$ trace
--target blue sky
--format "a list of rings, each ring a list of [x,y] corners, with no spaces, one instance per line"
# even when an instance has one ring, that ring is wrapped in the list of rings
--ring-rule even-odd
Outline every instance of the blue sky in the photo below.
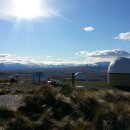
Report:
[[[16,0],[0,0],[0,55],[7,54],[6,58],[12,60],[12,57],[18,58],[25,57],[20,60],[27,59],[33,62],[34,61],[51,64],[56,63],[56,64],[65,63],[72,63],[76,64],[85,63],[90,63],[94,61],[104,61],[111,60],[116,57],[123,56],[130,57],[130,19],[129,15],[130,9],[130,0],[61,0],[40,0],[42,10],[47,16],[38,14],[36,18],[32,18],[32,15],[28,14],[26,17],[24,15],[27,9],[21,6],[24,12],[22,13],[18,10],[15,11],[20,13],[11,12],[14,7],[13,5],[8,3]],[[30,4],[25,7],[29,8]],[[31,19],[28,19],[29,15],[30,15]],[[98,54],[94,57],[93,54]],[[103,54],[106,57],[102,57]],[[10,57],[7,56],[11,55]]]

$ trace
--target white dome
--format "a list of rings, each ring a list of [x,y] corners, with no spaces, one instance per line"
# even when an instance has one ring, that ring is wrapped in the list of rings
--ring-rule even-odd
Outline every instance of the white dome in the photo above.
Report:
[[[82,72],[77,72],[75,75],[75,79],[78,80],[86,80],[86,74]]]
[[[129,58],[119,57],[118,58],[111,62],[108,69],[108,73],[130,73],[130,59]]]

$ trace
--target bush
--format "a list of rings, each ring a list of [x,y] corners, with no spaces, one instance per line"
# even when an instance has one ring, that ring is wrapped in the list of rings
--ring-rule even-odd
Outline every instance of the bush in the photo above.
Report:
[[[0,107],[0,122],[4,121],[8,121],[7,120],[15,117],[15,112],[12,110],[6,107]]]
[[[116,130],[117,128],[117,120],[116,122],[117,118],[117,117],[115,113],[111,111],[106,111],[106,112],[99,115],[97,121],[97,130]]]
[[[115,102],[116,103],[120,101],[121,102],[125,101],[126,103],[126,101],[130,102],[130,98],[128,95],[128,97],[124,95],[119,93],[115,93],[114,91],[109,91],[111,92],[106,92],[105,96],[104,97],[105,100],[109,102]]]
[[[18,108],[18,111],[22,113],[24,115],[28,117],[33,120],[34,120],[38,119],[40,115],[43,111],[42,107],[38,104],[38,102],[39,98],[36,96],[29,96],[25,98],[24,101],[25,105]]]
[[[51,130],[54,126],[55,122],[51,117],[52,113],[51,109],[49,109],[43,113],[40,118],[37,122],[33,122],[31,125],[31,129],[36,130]]]
[[[47,110],[49,107],[53,107],[56,103],[56,97],[57,93],[56,89],[52,86],[48,85],[46,85],[42,86],[35,94],[33,94],[30,96],[25,97],[25,99],[23,101],[25,105],[20,107],[19,108],[18,110],[23,114],[33,120],[37,120],[43,112]]]
[[[46,92],[44,95],[40,96],[39,100],[39,104],[42,105],[46,104],[46,105],[50,106],[54,106],[56,102],[56,95],[58,95],[53,92]]]
[[[53,128],[54,126],[54,122],[52,121],[55,121],[51,118],[52,112],[50,108],[49,110],[45,112],[42,116],[40,120],[41,120],[41,127],[42,129],[40,130],[49,130]]]
[[[74,89],[70,84],[64,84],[59,87],[61,87],[60,92],[65,95],[68,95],[72,93]]]
[[[0,95],[4,95],[10,93],[11,91],[7,89],[0,89]]]
[[[71,101],[76,104],[78,104],[80,102],[80,98],[78,93],[74,91],[70,96]]]
[[[7,127],[6,130],[32,130],[30,128],[30,124],[29,120],[28,120],[22,116],[18,115],[16,118],[9,122]]]
[[[93,98],[89,98],[80,103],[79,108],[84,114],[85,118],[85,119],[92,120],[93,120],[96,114],[97,109],[99,108],[99,104],[98,101]]]
[[[54,86],[46,84],[42,86],[41,85],[40,89],[37,90],[36,94],[41,95],[45,95],[43,94],[50,93],[51,92],[56,94],[57,93],[57,89],[55,88],[54,87]]]
[[[130,112],[126,112],[128,113],[124,113],[124,114],[119,116],[117,120],[117,129],[120,130],[129,130],[130,128]]]
[[[70,102],[69,99],[68,99],[63,96],[59,95],[59,97],[57,97],[57,98],[55,106],[54,105],[52,109],[53,113],[53,118],[56,119],[61,120],[59,119],[65,118],[63,117],[72,113],[74,109],[73,108],[73,103]]]

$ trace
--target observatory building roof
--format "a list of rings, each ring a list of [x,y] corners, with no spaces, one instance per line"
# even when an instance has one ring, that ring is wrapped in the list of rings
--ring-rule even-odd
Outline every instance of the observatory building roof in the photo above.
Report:
[[[130,59],[129,58],[119,57],[118,58],[111,62],[108,69],[108,73],[130,73]]]
[[[86,74],[82,72],[77,72],[75,75],[75,79],[86,79]]]

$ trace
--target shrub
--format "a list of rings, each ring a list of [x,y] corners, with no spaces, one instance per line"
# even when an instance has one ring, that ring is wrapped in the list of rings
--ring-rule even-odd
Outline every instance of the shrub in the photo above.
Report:
[[[105,100],[109,102],[115,102],[119,99],[119,95],[114,93],[112,90],[112,92],[110,91],[111,92],[106,92],[106,93],[104,97]]]
[[[25,117],[18,115],[17,117],[9,122],[7,127],[6,130],[32,130],[30,128],[30,124],[29,119],[28,121]]]
[[[70,116],[72,117],[70,118],[74,121],[78,121],[82,116],[83,118],[83,114],[77,109],[75,110],[73,110],[73,111]]]
[[[69,116],[65,116],[63,119],[55,124],[55,129],[53,130],[71,130],[73,123]]]
[[[74,89],[70,84],[64,84],[59,87],[61,87],[60,92],[65,95],[68,95],[72,93]]]
[[[30,96],[24,97],[26,98],[22,101],[26,104],[25,105],[20,107],[18,110],[25,115],[29,117],[31,118],[29,119],[36,120],[37,120],[44,111],[48,109],[46,108],[53,107],[56,103],[56,99],[57,93],[56,89],[52,86],[48,85],[46,85],[42,86],[35,94],[33,94]]]
[[[0,95],[4,95],[10,93],[11,91],[7,89],[0,89]]]
[[[119,116],[117,120],[117,129],[120,130],[129,130],[130,128],[130,112],[126,112],[128,113],[124,113],[124,114]]]
[[[112,111],[106,111],[106,112],[99,115],[97,121],[97,130],[116,130],[117,128],[117,118],[116,114]]]
[[[59,95],[59,97],[57,98],[55,106],[54,105],[52,109],[53,113],[53,117],[54,119],[58,119],[58,120],[63,118],[63,117],[72,113],[73,111],[73,103],[68,100],[70,99],[68,99],[63,96]]]
[[[15,117],[15,112],[12,110],[6,107],[0,107],[0,122],[4,121],[8,121],[7,120]]]
[[[51,118],[52,112],[50,108],[49,110],[44,113],[43,114],[40,120],[41,120],[41,126],[42,130],[50,130],[52,127],[53,129],[54,123],[53,121],[55,121]]]
[[[39,122],[34,122],[30,124],[30,130],[45,130],[43,129],[42,128],[42,124]]]
[[[45,104],[49,106],[53,106],[56,102],[56,97],[58,93],[57,88],[56,90],[53,86],[47,85],[43,86],[38,90],[38,95],[35,95],[39,97],[38,100],[38,104],[42,105],[41,106]]]
[[[56,102],[56,95],[58,95],[53,92],[46,92],[45,94],[39,97],[39,102],[37,102],[41,105],[44,105],[45,104],[49,106],[54,106]]]
[[[43,94],[50,93],[51,92],[56,94],[57,93],[57,89],[55,88],[54,87],[54,86],[46,84],[42,86],[37,90],[36,94],[41,95],[45,95]]]
[[[91,120],[93,120],[96,114],[96,112],[100,105],[99,105],[98,101],[93,98],[89,98],[87,99],[86,99],[82,102],[80,103],[79,108],[84,114],[85,118]]]
[[[80,119],[74,124],[73,125],[71,129],[72,130],[95,130],[94,127],[96,126],[94,124],[83,120],[84,119]]]
[[[42,112],[42,107],[37,103],[38,101],[38,97],[33,96],[29,96],[27,97],[26,97],[24,101],[25,101],[25,106],[20,106],[18,109],[18,111],[22,113],[23,115],[27,116],[31,119],[34,120],[38,119],[40,115]]]
[[[117,125],[119,130],[129,130],[130,128],[130,107],[128,103],[124,102],[120,102],[116,104],[115,107],[115,114],[116,112],[118,116],[117,119]]]
[[[124,101],[126,102],[127,100],[129,102],[130,101],[130,97],[128,95],[128,97],[124,95],[119,93],[115,93],[114,91],[110,91],[106,92],[106,93],[104,97],[105,100],[109,102],[116,102],[114,103],[121,101],[121,102]]]
[[[74,91],[70,96],[71,101],[76,104],[78,104],[80,101],[81,96],[80,98],[78,93]]]

